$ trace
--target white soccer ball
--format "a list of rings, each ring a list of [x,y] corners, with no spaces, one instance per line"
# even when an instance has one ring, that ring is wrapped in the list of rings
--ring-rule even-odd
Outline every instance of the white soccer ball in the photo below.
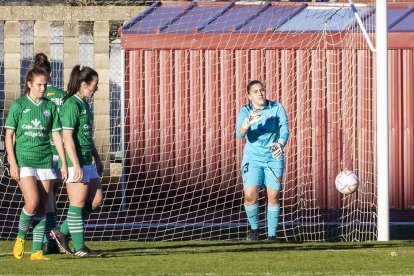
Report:
[[[358,189],[360,181],[359,180],[358,176],[352,171],[344,170],[338,174],[335,180],[335,185],[337,190],[341,193],[345,195],[349,195],[353,193]]]

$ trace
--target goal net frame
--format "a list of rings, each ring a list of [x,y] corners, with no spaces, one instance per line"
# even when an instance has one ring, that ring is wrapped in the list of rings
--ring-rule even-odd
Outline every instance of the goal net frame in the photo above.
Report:
[[[294,106],[300,106],[304,112],[299,115],[290,112],[290,127],[294,130],[286,149],[285,189],[281,202],[282,210],[278,233],[279,239],[287,241],[350,241],[389,240],[388,171],[388,122],[387,77],[387,20],[376,20],[375,45],[370,44],[373,33],[358,22],[359,8],[365,9],[362,20],[374,9],[373,2],[369,6],[350,3],[320,4],[305,4],[258,2],[210,3],[212,7],[222,6],[199,21],[184,42],[180,41],[171,29],[196,7],[198,3],[187,3],[187,8],[174,16],[166,14],[150,35],[127,32],[136,23],[153,15],[155,23],[159,18],[152,12],[163,9],[164,2],[156,2],[121,27],[121,47],[115,71],[125,73],[110,85],[116,85],[119,92],[116,97],[111,99],[117,118],[108,126],[95,125],[95,138],[105,164],[105,174],[102,180],[105,192],[104,206],[85,223],[87,239],[100,240],[148,240],[244,239],[248,226],[242,202],[240,166],[243,141],[237,141],[234,132],[235,115],[246,101],[245,86],[250,79],[264,80],[270,99],[280,101],[289,109]],[[2,175],[2,213],[0,217],[0,239],[13,239],[23,201],[16,183],[10,179],[5,169]],[[327,7],[327,15],[319,33],[311,33],[299,37],[300,27],[294,34],[288,26],[298,14],[307,8]],[[246,20],[223,33],[209,33],[208,28],[235,7],[243,6],[256,5],[248,17],[241,12]],[[350,196],[343,196],[338,193],[333,182],[335,175],[346,168],[359,172],[362,183],[360,190]],[[263,34],[254,31],[257,27],[249,25],[269,8],[286,5],[284,12],[293,7],[279,22]],[[365,125],[357,117],[359,111],[373,120],[372,126],[376,131],[369,130],[367,143],[355,138],[357,128]],[[87,56],[94,52],[90,46],[99,33],[94,29],[94,37],[80,36],[78,54]],[[68,206],[65,186],[60,186],[58,192],[59,222],[63,220]],[[293,52],[275,46],[278,42],[299,49],[304,37],[318,47]],[[335,166],[318,168],[312,164],[324,150],[327,157],[335,159]],[[266,227],[265,194],[260,192],[260,227]],[[375,11],[377,18],[386,18],[386,4],[376,0]],[[105,108],[100,105],[103,99],[99,97],[90,103],[96,114],[106,113]],[[375,68],[376,77],[359,80],[355,75]],[[67,72],[57,65],[56,70],[63,70],[55,82],[59,86],[67,83]],[[368,172],[363,171],[365,159],[358,157],[358,147],[369,156]],[[321,127],[318,116],[327,111],[330,126]],[[308,91],[306,96],[294,96],[281,91],[289,90]],[[348,29],[344,32],[331,31],[332,24],[346,25]],[[95,60],[78,60],[92,67],[99,62],[99,55],[94,55]],[[339,55],[334,49],[342,46],[351,48],[349,57],[342,51]],[[362,88],[346,90],[346,86],[359,85],[358,81],[369,84]],[[323,144],[322,139],[341,139],[341,143]],[[364,93],[369,97],[359,102],[355,93]],[[113,140],[120,141],[115,151],[109,149]],[[353,64],[358,58],[363,66],[360,70]],[[283,68],[296,70],[284,77]],[[248,26],[253,30],[249,37],[243,32]],[[134,36],[140,36],[142,41],[128,42]],[[320,99],[312,98],[313,93],[324,93]],[[259,43],[258,48],[246,38],[253,38]],[[201,46],[203,40],[210,40],[211,46]],[[337,72],[339,63],[348,69]],[[145,96],[145,89],[158,93]],[[334,93],[337,88],[349,98]],[[337,152],[329,146],[340,146],[342,150]],[[344,22],[334,20],[339,13]],[[292,65],[299,61],[308,61],[299,66]],[[221,96],[220,89],[231,92]],[[131,46],[142,47],[137,51],[132,50]],[[324,180],[325,186],[314,183]],[[347,11],[347,15],[341,14],[341,9]],[[313,13],[317,22],[317,13]],[[320,144],[311,141],[320,140]]]

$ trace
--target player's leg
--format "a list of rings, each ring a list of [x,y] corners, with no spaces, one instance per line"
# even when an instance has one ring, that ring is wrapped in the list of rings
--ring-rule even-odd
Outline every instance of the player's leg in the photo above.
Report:
[[[51,181],[51,186],[49,194],[48,201],[46,207],[46,227],[45,234],[43,240],[43,254],[56,254],[60,253],[59,248],[56,242],[50,235],[51,230],[57,227],[57,216],[56,212],[57,208],[56,200],[56,196],[58,188],[61,184],[61,178],[60,171],[58,167],[59,156],[53,155],[53,170],[56,175],[57,179]]]
[[[248,240],[258,240],[259,236],[259,211],[258,198],[260,183],[262,183],[264,175],[263,170],[256,162],[250,162],[243,162],[242,167],[243,188],[244,196],[244,206],[250,227],[250,230],[247,237]]]
[[[18,234],[13,249],[13,254],[16,259],[22,259],[24,255],[24,247],[26,236],[35,213],[38,205],[39,197],[36,183],[36,179],[34,175],[33,169],[24,167],[26,168],[20,168],[20,177],[19,186],[23,195],[24,200],[25,204],[20,214],[18,228]]]
[[[280,205],[279,200],[282,188],[282,184],[283,172],[284,169],[283,164],[279,164],[279,162],[273,162],[269,163],[267,168],[265,168],[265,179],[267,195],[267,234],[268,240],[272,241],[276,240],[277,234],[277,229],[279,220],[280,210]]]
[[[89,177],[90,177],[90,181],[88,187],[88,194],[83,211],[83,217],[86,221],[89,217],[89,215],[102,205],[103,199],[103,192],[102,187],[98,173],[93,165],[89,166],[85,166],[87,167],[85,170]]]
[[[50,190],[47,201],[46,208],[46,220],[45,233],[43,239],[43,244],[42,249],[44,254],[57,254],[59,253],[59,249],[56,242],[50,235],[50,231],[55,228],[56,228],[57,224],[57,218],[55,208],[56,203],[55,200],[54,186],[56,184],[54,180],[51,180],[51,185]]]
[[[76,249],[77,248],[82,247],[84,242],[83,227],[82,210],[84,206],[86,200],[88,188],[87,181],[85,177],[85,172],[83,172],[83,179],[79,182],[74,182],[73,178],[74,174],[73,167],[68,167],[68,178],[66,181],[66,189],[68,194],[69,202],[69,207],[67,212],[67,216],[63,223],[58,227],[51,230],[50,234],[57,243],[61,251],[67,254],[72,254],[72,250],[69,246],[68,236],[70,233]]]
[[[83,210],[82,209],[83,220],[86,221],[89,217],[90,214],[102,205],[103,197],[102,187],[99,176],[95,168],[92,164],[91,166],[84,166],[83,170],[86,177],[90,179],[88,185],[88,193]],[[75,255],[81,257],[101,257],[101,253],[91,251],[85,244],[83,247],[75,251]]]
[[[39,196],[39,201],[36,213],[33,219],[33,239],[32,252],[30,260],[36,260],[34,261],[43,260],[49,260],[49,258],[44,257],[43,254],[42,247],[46,224],[46,207],[49,195],[50,188],[51,182],[48,178],[49,178],[49,173],[52,174],[52,170],[44,169],[38,169],[38,178],[41,178],[36,183]]]
[[[74,245],[75,251],[83,247],[84,243],[84,225],[82,215],[82,211],[84,207],[87,196],[88,190],[88,183],[66,183],[67,190],[70,203],[67,216],[67,222],[68,226]]]

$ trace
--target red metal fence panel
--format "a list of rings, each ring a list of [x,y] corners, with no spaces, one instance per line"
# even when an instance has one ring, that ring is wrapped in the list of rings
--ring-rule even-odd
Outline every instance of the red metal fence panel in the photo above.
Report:
[[[328,209],[340,208],[340,198],[334,187],[335,176],[341,169],[350,168],[357,170],[362,181],[375,182],[375,160],[376,156],[375,139],[375,107],[374,56],[367,50],[336,49],[324,50],[300,49],[228,50],[183,49],[179,50],[127,50],[127,168],[130,184],[149,191],[150,197],[162,197],[162,193],[175,193],[187,200],[182,194],[185,189],[200,190],[200,197],[192,200],[203,201],[203,194],[217,193],[217,201],[203,204],[223,204],[227,201],[239,200],[241,196],[240,166],[243,142],[235,137],[235,118],[240,109],[247,101],[245,88],[248,80],[256,78],[265,81],[269,98],[282,102],[288,113],[291,132],[291,137],[286,149],[287,155],[285,182],[286,197],[289,204],[298,204],[303,197],[315,199],[317,206]],[[414,204],[414,136],[414,88],[412,79],[414,62],[414,54],[411,50],[389,50],[390,92],[390,207],[395,208],[411,208]],[[301,194],[298,184],[312,186],[314,191],[312,195]]]

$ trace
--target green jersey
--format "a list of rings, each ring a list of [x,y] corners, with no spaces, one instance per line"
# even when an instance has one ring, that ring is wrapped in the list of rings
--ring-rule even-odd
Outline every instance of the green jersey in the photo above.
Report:
[[[27,95],[15,100],[11,105],[5,125],[5,129],[11,129],[15,131],[15,151],[17,162],[20,167],[45,168],[52,168],[52,154],[49,135],[53,131],[61,131],[61,125],[56,107],[50,100],[44,98],[37,103]]]
[[[73,95],[65,101],[60,110],[60,118],[62,125],[62,129],[73,130],[72,138],[73,138],[78,158],[81,166],[86,165],[91,165],[92,163],[93,128],[93,115],[88,103],[76,95]],[[73,167],[73,162],[72,162],[66,152],[66,156],[68,167]]]
[[[53,86],[49,85],[48,84],[44,97],[50,100],[54,103],[55,103],[57,107],[57,111],[59,112],[60,108],[63,103],[63,98],[65,97],[66,93],[62,90]],[[54,144],[53,141],[52,137],[50,135],[50,140],[52,147],[52,151],[53,155],[58,155],[58,153]]]

